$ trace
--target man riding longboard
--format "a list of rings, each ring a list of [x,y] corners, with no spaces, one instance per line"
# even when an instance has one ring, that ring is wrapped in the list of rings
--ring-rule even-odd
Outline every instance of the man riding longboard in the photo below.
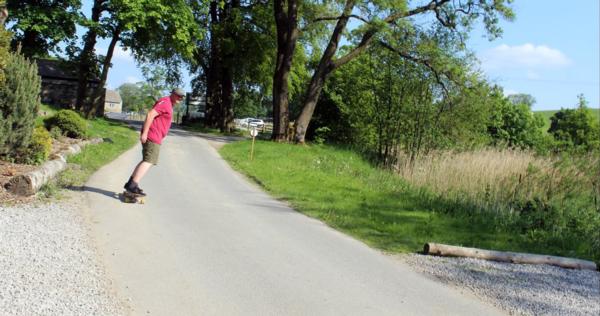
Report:
[[[170,95],[159,99],[148,113],[145,119],[140,135],[140,141],[142,145],[142,160],[136,165],[130,178],[124,186],[125,189],[124,196],[141,197],[147,196],[139,186],[141,180],[153,164],[157,166],[161,143],[168,133],[171,126],[173,107],[184,98],[185,93],[181,88],[176,88],[171,91]]]

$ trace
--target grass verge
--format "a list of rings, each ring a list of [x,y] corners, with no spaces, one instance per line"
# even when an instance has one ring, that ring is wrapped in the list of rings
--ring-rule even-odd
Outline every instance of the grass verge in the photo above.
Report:
[[[138,133],[133,129],[120,122],[109,120],[102,118],[89,120],[89,130],[91,138],[100,137],[105,141],[96,145],[89,145],[83,148],[81,152],[68,158],[70,166],[53,181],[42,188],[42,192],[47,196],[52,196],[56,194],[60,188],[66,187],[81,186],[86,182],[90,175],[104,165],[115,159],[124,152],[133,146],[138,141]]]
[[[498,217],[473,209],[467,209],[460,212],[441,211],[449,205],[437,206],[443,198],[424,189],[416,189],[395,174],[375,168],[353,152],[326,146],[300,146],[259,141],[255,147],[254,161],[249,161],[250,141],[243,141],[224,146],[220,151],[222,156],[236,169],[253,179],[277,198],[288,201],[298,211],[321,220],[331,226],[357,238],[374,247],[391,252],[418,252],[427,241],[498,250],[527,252],[592,258],[586,250],[563,243],[539,243],[535,234],[517,232],[515,228],[497,224]],[[452,203],[451,207],[456,207],[457,203]]]

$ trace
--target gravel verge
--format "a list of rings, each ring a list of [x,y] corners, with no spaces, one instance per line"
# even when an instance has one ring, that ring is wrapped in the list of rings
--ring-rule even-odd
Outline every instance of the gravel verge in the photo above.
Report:
[[[0,206],[0,315],[127,315],[126,305],[118,301],[111,289],[111,283],[106,276],[90,237],[85,219],[75,208],[64,203],[39,203],[10,206]]]
[[[461,290],[465,290],[513,315],[600,315],[600,272],[588,270],[571,270],[548,265],[533,265],[504,263],[468,258],[458,258],[440,257],[411,254],[394,256],[411,266],[418,271],[437,280]]]

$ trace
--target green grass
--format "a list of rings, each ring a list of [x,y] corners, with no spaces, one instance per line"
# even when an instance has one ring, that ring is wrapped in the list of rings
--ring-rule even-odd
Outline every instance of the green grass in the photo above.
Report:
[[[56,181],[45,188],[45,192],[53,193],[57,188],[52,186],[64,187],[79,186],[83,185],[92,174],[101,167],[115,159],[124,152],[133,146],[138,141],[138,133],[134,130],[119,122],[109,120],[102,118],[89,120],[90,137],[94,138],[99,137],[104,139],[103,143],[85,146],[80,153],[69,157],[67,161],[71,164],[76,164],[76,166],[72,166],[59,175]]]
[[[57,111],[61,109],[48,105],[44,104],[41,104],[38,114],[39,114],[36,119],[36,126],[41,126],[43,125],[43,121],[45,118],[50,116],[57,112]]]
[[[301,146],[260,141],[256,143],[254,161],[249,161],[250,141],[243,141],[224,146],[221,150],[222,156],[236,169],[250,177],[277,198],[288,201],[298,211],[319,219],[331,226],[355,237],[374,247],[391,252],[419,252],[425,242],[435,242],[500,250],[531,251],[535,246],[511,234],[495,231],[490,220],[485,217],[456,217],[433,211],[430,206],[430,201],[423,200],[423,194],[413,189],[399,177],[385,171],[373,167],[356,154],[349,151],[325,146]]]
[[[534,113],[538,113],[542,115],[544,118],[544,125],[542,128],[544,132],[547,132],[550,127],[550,119],[555,113],[559,111],[560,110],[550,110],[548,111],[534,111]],[[591,108],[591,110],[596,116],[599,121],[600,119],[600,109],[596,108]]]

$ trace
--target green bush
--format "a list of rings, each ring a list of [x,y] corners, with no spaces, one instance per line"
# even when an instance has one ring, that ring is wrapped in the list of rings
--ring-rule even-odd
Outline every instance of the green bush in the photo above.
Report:
[[[34,129],[29,146],[24,154],[19,156],[23,157],[23,162],[35,164],[38,164],[46,161],[52,149],[52,139],[49,132],[43,127],[39,126]]]
[[[50,133],[51,137],[55,139],[59,139],[63,134],[62,130],[57,126],[55,126],[50,129]]]
[[[49,131],[56,127],[60,128],[63,134],[69,137],[74,138],[86,138],[88,134],[88,126],[86,120],[82,118],[79,114],[74,111],[70,110],[61,110],[52,116],[44,120],[44,124]]]
[[[2,115],[0,121],[0,157],[7,159],[20,158],[15,156],[16,153],[23,152],[28,147],[35,124],[35,122],[40,102],[39,97],[41,86],[41,81],[37,71],[36,65],[17,53],[13,54],[9,54],[4,72],[6,76],[4,85],[0,85],[0,115]]]
[[[577,109],[563,109],[555,113],[550,119],[551,125],[548,131],[555,139],[560,149],[575,149],[590,150],[600,148],[600,127],[592,112],[586,106],[581,106]]]

